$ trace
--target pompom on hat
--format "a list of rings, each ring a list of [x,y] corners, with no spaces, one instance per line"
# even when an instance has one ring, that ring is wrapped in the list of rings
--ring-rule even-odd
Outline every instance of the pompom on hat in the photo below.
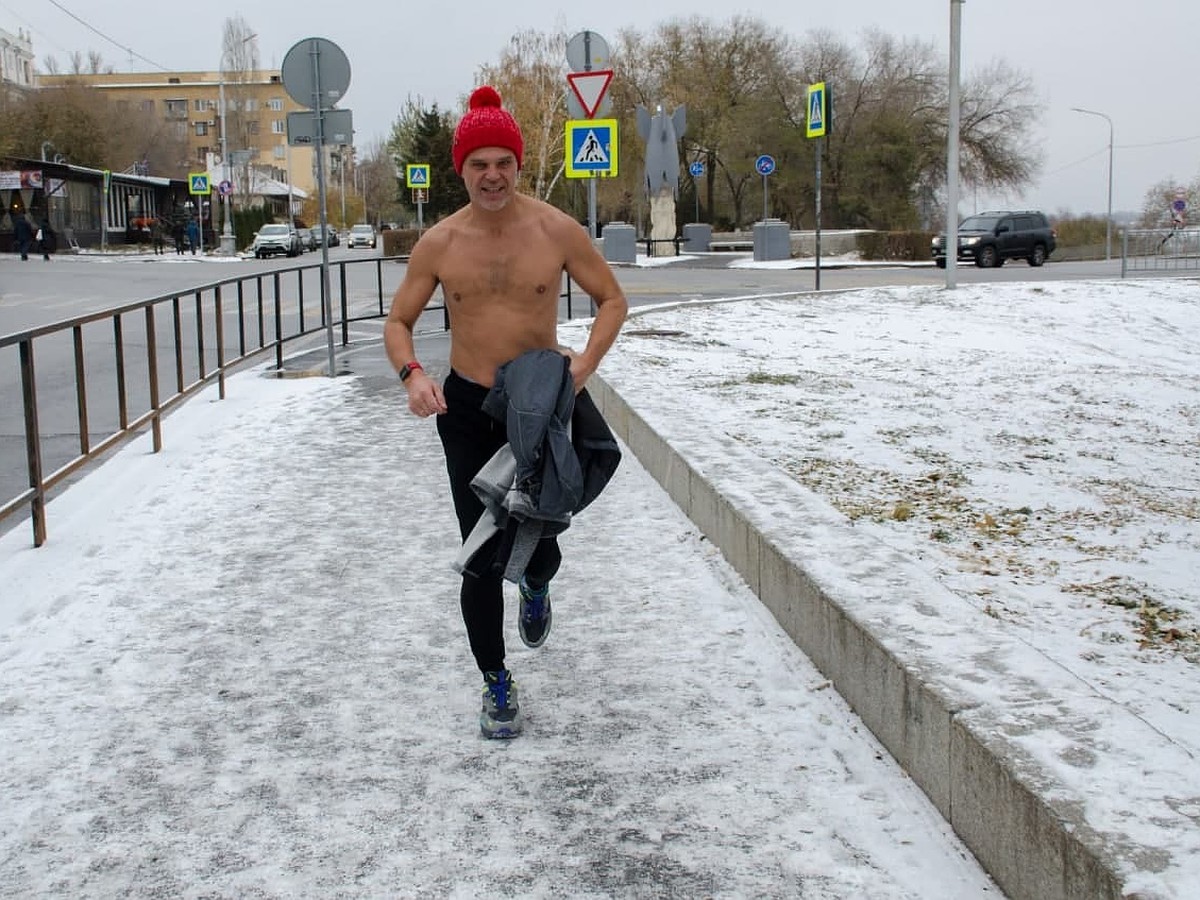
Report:
[[[461,175],[465,159],[474,151],[482,147],[500,147],[513,150],[519,169],[523,158],[523,139],[520,129],[512,115],[502,107],[500,94],[492,86],[485,85],[478,88],[470,95],[468,112],[462,118],[455,129],[452,146],[452,158],[456,173]]]

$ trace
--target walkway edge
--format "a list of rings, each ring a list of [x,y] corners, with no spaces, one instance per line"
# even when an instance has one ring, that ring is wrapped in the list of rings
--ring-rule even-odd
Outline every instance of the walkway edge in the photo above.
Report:
[[[1147,808],[1123,809],[1129,797],[1111,798],[1118,808],[1091,812],[1096,805],[1077,784],[1067,784],[1030,751],[1037,745],[1020,738],[1062,732],[1067,746],[1101,746],[1113,721],[1149,742],[1144,753],[1131,747],[1130,773],[1140,773],[1137,757],[1178,756],[1182,751],[1155,731],[1065,673],[1061,683],[1038,685],[1017,677],[1020,696],[989,707],[971,685],[1022,672],[1021,659],[1037,651],[999,632],[986,634],[974,666],[959,666],[922,654],[919,642],[875,616],[826,574],[807,571],[787,534],[796,522],[765,521],[761,496],[739,503],[735,481],[706,475],[639,415],[598,373],[589,379],[589,390],[612,428],[698,529],[719,549],[801,649],[805,652],[929,798],[1006,894],[1015,900],[1082,900],[1170,897],[1159,876],[1176,865],[1180,833],[1170,825],[1171,813],[1155,779],[1149,776]],[[922,590],[945,590],[902,559],[890,559],[875,582],[899,578],[906,587],[914,577]],[[799,488],[785,473],[754,472],[768,481],[759,490],[789,493],[780,478]],[[1061,709],[1071,710],[1070,722],[1062,723]],[[1127,815],[1129,829],[1114,826]]]

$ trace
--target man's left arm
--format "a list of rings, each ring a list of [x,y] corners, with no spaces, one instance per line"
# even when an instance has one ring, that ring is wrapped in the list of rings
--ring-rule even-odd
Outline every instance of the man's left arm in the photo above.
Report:
[[[567,273],[591,298],[598,309],[584,350],[572,355],[570,368],[577,392],[582,389],[588,377],[597,370],[601,361],[617,338],[628,312],[628,302],[609,265],[592,244],[590,237],[577,223],[568,219],[568,250]]]

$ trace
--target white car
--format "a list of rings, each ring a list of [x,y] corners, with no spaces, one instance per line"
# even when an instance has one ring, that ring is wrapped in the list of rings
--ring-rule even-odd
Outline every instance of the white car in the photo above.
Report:
[[[253,242],[253,251],[256,258],[262,258],[276,254],[280,254],[292,257],[299,255],[302,251],[299,233],[294,226],[287,224],[265,224],[260,229]]]
[[[366,224],[356,224],[351,227],[347,240],[347,246],[351,249],[358,247],[367,247],[374,249],[377,244],[377,237],[373,226]]]

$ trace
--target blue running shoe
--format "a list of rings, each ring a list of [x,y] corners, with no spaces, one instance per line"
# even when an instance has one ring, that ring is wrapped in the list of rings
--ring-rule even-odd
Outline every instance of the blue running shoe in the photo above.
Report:
[[[534,648],[540,647],[545,641],[551,629],[552,613],[548,584],[537,590],[532,589],[523,578],[518,586],[519,594],[519,604],[518,627],[520,638],[527,647]]]
[[[520,734],[522,725],[517,686],[509,670],[504,669],[484,673],[485,684],[482,691],[482,707],[480,715],[480,726],[483,736],[490,739],[503,739],[514,738]]]

